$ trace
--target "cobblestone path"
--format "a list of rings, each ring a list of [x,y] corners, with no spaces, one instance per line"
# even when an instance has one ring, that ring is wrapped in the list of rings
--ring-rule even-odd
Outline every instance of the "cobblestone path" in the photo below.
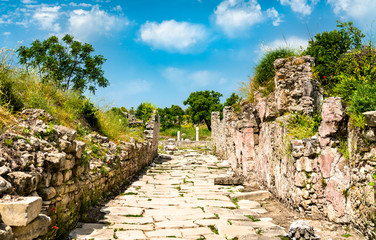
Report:
[[[229,195],[238,191],[235,187],[214,185],[214,178],[225,175],[227,170],[214,156],[202,155],[192,152],[178,156],[173,156],[171,160],[157,162],[151,167],[121,195],[110,201],[100,210],[105,213],[105,218],[98,223],[92,224],[87,223],[71,232],[70,237],[77,239],[125,239],[175,239],[232,239],[280,239],[285,233],[282,228],[272,222],[270,218],[262,218],[262,214],[266,212],[257,201],[230,199]]]

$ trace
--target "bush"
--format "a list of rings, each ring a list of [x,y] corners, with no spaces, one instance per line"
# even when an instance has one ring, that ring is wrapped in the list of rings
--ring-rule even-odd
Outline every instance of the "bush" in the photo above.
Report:
[[[79,108],[79,113],[87,122],[92,128],[96,129],[98,128],[98,124],[97,109],[94,105],[94,104],[89,101],[90,100],[85,99],[80,109]]]
[[[321,123],[321,116],[317,115],[313,117],[307,115],[302,113],[295,113],[289,118],[287,127],[288,129],[288,135],[293,139],[299,139],[308,138],[314,136],[318,131],[318,129]]]
[[[353,26],[353,22],[344,23],[338,22],[337,26],[341,30],[332,30],[334,31],[320,33],[315,36],[315,39],[310,39],[308,47],[304,54],[309,55],[315,58],[316,64],[314,69],[316,73],[317,79],[328,93],[330,96],[333,85],[336,83],[336,79],[334,77],[339,70],[336,65],[339,58],[345,53],[352,49],[360,49],[362,46],[361,41],[364,36],[359,29]]]
[[[272,92],[273,92],[275,88],[274,77],[275,75],[274,62],[276,59],[290,57],[298,54],[292,49],[286,48],[277,48],[269,51],[262,57],[260,61],[257,65],[254,70],[254,77],[250,80],[255,83],[251,84],[251,96],[260,88],[260,89],[264,96],[268,96]]]
[[[136,111],[135,114],[136,117],[144,122],[144,124],[149,121],[152,115],[154,110],[156,110],[156,106],[154,105],[150,102],[144,101],[146,102],[143,102],[138,106]]]

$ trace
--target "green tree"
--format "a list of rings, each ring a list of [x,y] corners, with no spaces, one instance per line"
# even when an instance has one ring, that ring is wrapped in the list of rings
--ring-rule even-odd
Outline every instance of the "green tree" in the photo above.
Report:
[[[226,99],[226,100],[224,104],[224,106],[232,106],[235,112],[240,112],[240,101],[243,99],[236,94],[237,93],[232,93],[230,97]]]
[[[358,29],[354,26],[352,22],[344,23],[337,21],[337,27],[341,29],[328,32],[319,33],[314,37],[316,38],[309,41],[309,45],[305,53],[305,54],[310,55],[315,58],[316,63],[315,70],[321,83],[325,88],[330,93],[332,87],[335,82],[334,75],[337,73],[336,64],[339,58],[350,49],[360,49],[362,46],[362,39],[365,35]]]
[[[150,102],[144,101],[146,102],[143,102],[138,106],[136,111],[135,114],[136,118],[141,120],[145,123],[150,120],[151,117],[153,113],[153,111],[157,109],[155,105],[154,105]]]
[[[192,92],[189,96],[183,103],[185,105],[189,105],[189,108],[187,110],[192,121],[192,122],[196,124],[204,121],[210,131],[211,129],[211,112],[216,111],[221,111],[223,106],[220,102],[221,93],[213,91],[206,90],[204,91],[200,91]]]
[[[103,87],[107,87],[110,83],[103,75],[102,65],[107,60],[101,55],[96,55],[92,56],[94,49],[89,43],[83,43],[74,40],[73,36],[67,34],[62,39],[62,44],[56,36],[52,36],[42,42],[38,40],[33,41],[30,48],[21,45],[17,50],[20,63],[25,65],[27,70],[31,68],[36,69],[39,73],[43,82],[53,82],[60,90],[65,91],[69,89],[78,91],[82,94],[87,89],[95,95],[96,86]]]
[[[171,105],[171,107],[170,108],[166,107],[164,109],[160,108],[158,108],[158,112],[161,118],[161,125],[163,129],[165,129],[178,125],[180,125],[181,122],[185,112],[184,111],[180,106],[176,105]]]

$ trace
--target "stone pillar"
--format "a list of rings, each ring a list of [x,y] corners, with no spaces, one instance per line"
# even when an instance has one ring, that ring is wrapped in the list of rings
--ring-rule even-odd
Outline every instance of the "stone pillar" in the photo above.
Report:
[[[199,127],[196,127],[196,141],[199,141]]]
[[[180,131],[178,131],[177,134],[177,141],[181,141],[180,136]]]

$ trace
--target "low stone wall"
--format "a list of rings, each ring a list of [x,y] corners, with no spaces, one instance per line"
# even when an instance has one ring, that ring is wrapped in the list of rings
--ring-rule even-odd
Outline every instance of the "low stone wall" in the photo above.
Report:
[[[40,196],[43,200],[42,213],[47,215],[52,219],[51,232],[59,234],[65,232],[74,227],[80,216],[91,206],[132,179],[142,168],[151,163],[158,154],[159,117],[153,114],[153,119],[148,123],[145,133],[147,141],[143,142],[112,142],[106,137],[95,134],[91,134],[80,141],[76,139],[76,131],[62,126],[54,126],[49,123],[51,116],[42,110],[25,110],[21,115],[21,119],[19,123],[19,129],[10,130],[0,136],[0,197],[7,194],[25,196]]]
[[[197,147],[204,146],[211,146],[211,141],[176,141],[174,142],[176,146],[176,147],[187,148]],[[164,146],[166,146],[168,142],[169,141],[160,141],[160,143]]]
[[[220,120],[218,112],[212,113],[212,141],[213,149],[217,155],[224,159],[228,159],[235,173],[246,178],[251,184],[257,182],[265,186],[280,200],[313,218],[325,218],[337,223],[350,224],[360,230],[369,238],[375,239],[376,208],[375,203],[375,189],[372,185],[376,162],[376,142],[375,131],[376,121],[369,117],[368,125],[365,130],[354,127],[349,123],[340,98],[329,98],[324,100],[320,111],[322,98],[313,81],[311,69],[314,61],[309,56],[299,58],[280,59],[275,62],[276,75],[275,79],[276,87],[275,93],[266,98],[259,94],[255,95],[255,103],[243,105],[242,114],[233,114],[231,107],[225,107],[223,112],[224,120]],[[317,135],[305,139],[290,139],[288,121],[294,111],[309,114],[319,111],[323,118]]]

